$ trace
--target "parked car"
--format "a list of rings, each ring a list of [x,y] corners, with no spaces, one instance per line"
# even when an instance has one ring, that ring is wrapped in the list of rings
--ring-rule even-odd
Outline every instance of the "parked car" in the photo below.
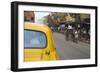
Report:
[[[58,56],[56,50],[54,46],[54,42],[52,41],[54,41],[52,36],[52,32],[50,28],[47,26],[42,24],[38,24],[27,22],[25,22],[24,31],[24,61],[26,62],[33,61],[48,60],[57,60],[58,58]]]

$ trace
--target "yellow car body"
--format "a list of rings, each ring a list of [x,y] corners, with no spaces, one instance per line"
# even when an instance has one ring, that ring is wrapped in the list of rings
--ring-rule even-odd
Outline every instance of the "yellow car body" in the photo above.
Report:
[[[41,35],[36,37],[30,37],[31,35],[31,32],[32,34],[32,36],[34,35],[35,36],[34,34],[41,33],[42,34],[42,32],[44,36],[45,34],[45,39],[47,39],[43,41],[45,41],[45,46],[43,45],[41,45],[43,47],[36,47],[39,46],[40,45],[35,46],[35,47],[30,47],[34,45],[34,42],[36,44],[35,40],[37,39],[33,40],[32,41],[33,45],[29,46],[31,45],[28,45],[24,46],[24,62],[40,61],[44,60],[42,61],[46,61],[49,60],[47,61],[52,60],[57,60],[57,55],[56,50],[54,46],[54,43],[51,29],[46,25],[42,24],[38,24],[27,22],[25,22],[24,28],[25,34],[24,32],[24,42],[28,40],[26,39],[25,38],[29,38],[27,39],[32,38],[38,38],[39,36],[39,40],[41,40],[40,37],[41,39]],[[29,36],[29,37],[25,37],[25,35],[28,36]],[[34,33],[32,33],[32,32],[36,32]],[[37,43],[39,43],[38,41]],[[43,44],[42,42],[41,44]]]

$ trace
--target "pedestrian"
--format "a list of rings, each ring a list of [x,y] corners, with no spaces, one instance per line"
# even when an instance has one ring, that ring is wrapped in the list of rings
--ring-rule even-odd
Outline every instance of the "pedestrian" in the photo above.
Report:
[[[72,25],[68,24],[68,27],[66,31],[66,35],[64,36],[66,36],[66,40],[73,39],[73,29]]]
[[[74,40],[77,44],[78,40],[78,31],[76,29],[74,32]]]

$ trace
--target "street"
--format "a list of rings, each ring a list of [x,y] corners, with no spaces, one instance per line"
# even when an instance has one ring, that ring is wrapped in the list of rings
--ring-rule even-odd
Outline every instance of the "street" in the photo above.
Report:
[[[59,33],[55,32],[53,32],[54,43],[58,54],[60,60],[65,60],[78,59],[85,59],[90,58],[90,44],[88,44],[78,41],[80,42],[76,43],[72,41],[66,41],[65,38],[64,34]]]

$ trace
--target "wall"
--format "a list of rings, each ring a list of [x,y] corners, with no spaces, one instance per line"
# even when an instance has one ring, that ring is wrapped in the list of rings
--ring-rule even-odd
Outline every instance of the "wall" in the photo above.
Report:
[[[1,0],[0,1],[0,73],[11,73],[10,69],[9,71],[10,67],[10,44],[11,46],[10,42],[11,38],[10,40],[10,33],[11,35],[10,31],[11,27],[10,22],[11,22],[10,18],[11,20],[10,7],[11,9],[10,4],[10,2],[15,0]],[[99,6],[100,1],[98,0],[25,0],[23,1],[28,1],[41,2],[50,3],[54,3],[69,4],[74,4],[78,5],[76,4],[83,5],[90,5],[97,6],[99,7],[98,9],[100,8],[100,5]],[[41,71],[34,71],[37,73],[41,73],[39,72],[43,73],[45,72],[49,73],[53,72],[52,73],[58,72],[61,73],[59,72],[70,73],[81,73],[79,72],[84,73],[88,73],[89,71],[89,73],[93,72],[98,73],[100,72],[99,67],[100,69],[100,66],[97,67],[83,68],[65,69],[55,70],[51,70],[47,71],[49,70]],[[98,51],[100,52],[100,49],[98,47]],[[100,26],[100,25],[98,25],[98,29]],[[98,13],[100,13],[100,12],[100,10],[97,11],[99,11]],[[100,34],[97,36],[100,37]],[[100,16],[100,14],[98,14],[98,16]],[[100,53],[98,54],[100,57]],[[99,20],[100,17],[98,17]],[[100,29],[98,30],[99,32],[100,30]],[[100,39],[100,38],[98,39],[99,41]],[[99,61],[100,59],[100,58],[98,59]],[[29,72],[32,73],[32,71]],[[98,24],[100,23],[99,21]],[[17,1],[19,0],[16,0]],[[100,62],[99,63],[100,65]]]

